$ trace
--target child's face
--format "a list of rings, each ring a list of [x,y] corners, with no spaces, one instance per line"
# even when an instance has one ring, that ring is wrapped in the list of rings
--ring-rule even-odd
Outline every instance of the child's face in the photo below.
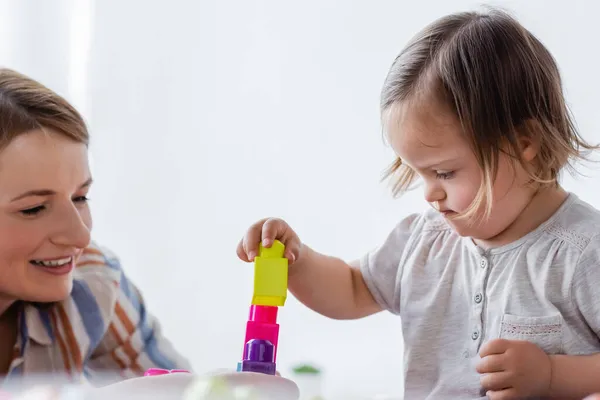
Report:
[[[70,293],[72,284],[72,269],[83,248],[90,243],[91,216],[85,197],[89,189],[90,177],[86,145],[69,140],[62,135],[50,132],[33,131],[19,136],[0,152],[0,309],[15,300],[50,302],[62,300]]]
[[[391,114],[387,125],[390,143],[398,156],[421,177],[424,187],[425,200],[442,213],[453,227],[460,235],[482,240],[488,240],[500,234],[515,220],[531,199],[532,191],[524,186],[529,177],[520,165],[512,166],[508,157],[502,154],[499,161],[499,171],[493,186],[492,212],[490,218],[484,221],[480,218],[485,208],[480,209],[473,219],[452,219],[448,217],[464,212],[474,200],[482,183],[481,170],[469,143],[463,134],[459,121],[449,110],[439,104],[434,103],[408,106],[399,106],[397,112]]]

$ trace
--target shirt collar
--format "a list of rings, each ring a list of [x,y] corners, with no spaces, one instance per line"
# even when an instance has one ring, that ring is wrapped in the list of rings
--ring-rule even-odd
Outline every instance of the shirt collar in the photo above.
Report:
[[[50,309],[43,309],[38,306],[30,304],[26,304],[24,310],[24,318],[20,326],[22,337],[30,339],[40,345],[48,346],[54,343],[54,337],[52,327],[50,320]]]

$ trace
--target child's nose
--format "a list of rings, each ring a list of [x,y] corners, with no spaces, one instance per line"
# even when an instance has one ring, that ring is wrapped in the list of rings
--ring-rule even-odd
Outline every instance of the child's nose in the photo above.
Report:
[[[446,196],[444,190],[440,187],[438,185],[434,185],[426,184],[425,191],[425,200],[429,203],[433,203],[438,202],[444,200]]]

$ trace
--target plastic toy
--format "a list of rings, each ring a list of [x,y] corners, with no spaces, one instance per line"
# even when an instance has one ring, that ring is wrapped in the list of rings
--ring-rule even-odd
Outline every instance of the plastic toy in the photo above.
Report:
[[[251,350],[250,340],[260,340],[265,341],[263,345],[268,352],[272,352],[273,359],[266,361],[275,363],[276,361],[278,343],[279,327],[277,323],[277,317],[278,307],[271,306],[251,305],[247,324],[242,357],[242,360],[257,361],[264,362],[264,360],[256,359],[257,353],[253,352],[250,356],[255,358],[249,358],[249,350]],[[252,342],[256,347],[256,342]]]
[[[179,373],[127,379],[118,383],[87,391],[78,397],[61,397],[35,398],[35,400],[174,400],[299,400],[299,391],[297,385],[290,380],[277,376],[260,373],[246,372],[242,373],[230,370],[226,372],[220,371],[199,376],[192,374]],[[33,400],[30,398],[24,399],[18,398],[17,400]]]
[[[172,396],[177,395],[185,400],[297,400],[299,396],[298,386],[292,381],[276,374],[276,363],[279,334],[279,325],[277,321],[278,307],[284,306],[287,295],[288,261],[284,256],[285,245],[276,240],[270,248],[259,246],[259,253],[254,262],[254,288],[246,330],[242,358],[238,364],[236,372],[222,371],[198,377],[181,370],[172,370],[152,369],[147,371],[142,378],[134,378],[103,389],[100,394],[105,398],[113,398],[116,393],[143,398],[162,399],[161,394]]]
[[[197,381],[186,390],[184,400],[255,400],[298,400],[299,396],[299,390],[295,383],[287,379],[262,373],[245,372],[245,373],[234,372],[226,374],[221,374],[211,377],[205,377]]]
[[[258,372],[272,375],[276,375],[276,361],[278,345],[279,327],[277,320],[278,306],[284,306],[287,297],[288,261],[284,256],[285,246],[276,239],[270,248],[266,248],[259,244],[259,254],[255,257],[254,280],[254,290],[247,324],[242,357],[242,361],[238,365],[238,371]]]
[[[284,306],[287,295],[288,267],[288,260],[284,257],[285,245],[276,239],[270,248],[265,248],[260,243],[258,256],[255,257],[254,278],[254,291],[252,301],[252,305],[263,306]]]

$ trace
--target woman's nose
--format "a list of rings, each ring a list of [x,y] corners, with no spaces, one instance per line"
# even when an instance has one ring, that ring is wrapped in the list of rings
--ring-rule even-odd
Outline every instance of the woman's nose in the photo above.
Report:
[[[81,249],[86,247],[90,244],[91,238],[90,226],[91,224],[78,208],[73,205],[59,216],[60,222],[57,223],[57,228],[53,236],[52,241],[57,244],[67,247],[77,248]]]

